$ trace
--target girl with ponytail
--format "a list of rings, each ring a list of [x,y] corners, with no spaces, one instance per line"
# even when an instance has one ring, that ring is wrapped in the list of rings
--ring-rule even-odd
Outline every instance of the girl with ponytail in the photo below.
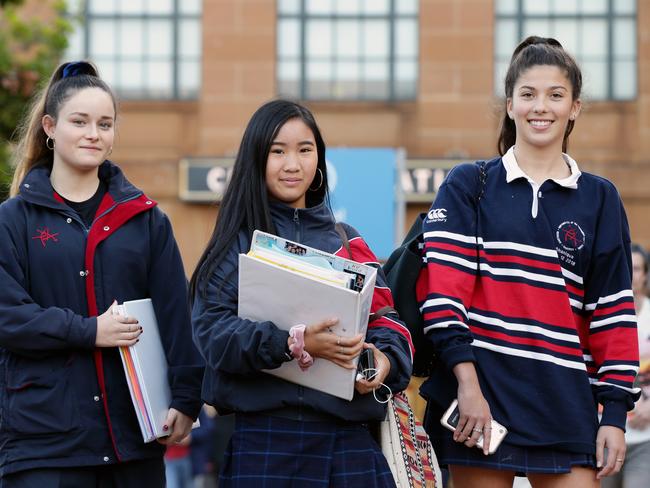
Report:
[[[165,487],[164,445],[184,439],[200,409],[201,359],[192,343],[185,273],[168,219],[146,195],[128,181],[117,165],[107,159],[113,150],[117,106],[115,96],[90,62],[62,63],[36,99],[20,131],[20,138],[14,155],[15,169],[10,198],[0,206],[0,363],[0,486],[45,488],[103,486],[120,488],[139,487],[145,482],[152,487]],[[168,360],[172,399],[166,421],[169,436],[157,442],[144,444],[117,348],[135,344],[143,331],[136,319],[113,313],[115,303],[151,297],[159,322],[159,332]]]
[[[431,209],[445,209],[444,218],[432,211],[423,223],[426,269],[421,275],[418,291],[427,335],[433,342],[440,365],[420,390],[429,401],[425,423],[442,463],[449,465],[455,487],[512,487],[514,475],[526,475],[535,487],[597,487],[602,478],[618,472],[625,461],[624,420],[640,392],[633,385],[638,365],[637,335],[631,286],[630,239],[625,211],[615,187],[603,178],[582,172],[567,152],[568,140],[581,110],[582,75],[578,66],[557,40],[532,36],[523,41],[513,53],[505,81],[505,109],[498,141],[499,157],[482,164],[466,164],[453,168],[441,188]],[[440,417],[455,397],[458,401],[459,423],[454,432],[441,428]],[[492,418],[509,429],[499,448],[491,455],[488,448],[493,437]],[[475,448],[480,439],[484,447]]]

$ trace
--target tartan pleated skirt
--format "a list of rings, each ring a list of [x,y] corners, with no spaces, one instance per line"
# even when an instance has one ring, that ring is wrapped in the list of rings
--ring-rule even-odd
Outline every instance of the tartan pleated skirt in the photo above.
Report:
[[[287,488],[291,487],[376,488],[394,488],[395,484],[389,466],[379,447],[364,424],[319,421],[309,422],[262,415],[236,414],[235,429],[224,457],[224,462],[219,479],[219,488]]]

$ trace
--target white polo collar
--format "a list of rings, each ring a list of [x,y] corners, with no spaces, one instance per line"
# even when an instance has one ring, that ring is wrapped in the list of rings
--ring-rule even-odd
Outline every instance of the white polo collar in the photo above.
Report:
[[[524,178],[532,183],[533,181],[518,165],[514,152],[514,145],[503,155],[502,160],[506,173],[506,181],[509,183],[518,178]],[[569,177],[558,179],[550,179],[562,187],[572,189],[577,189],[578,185],[578,180],[581,176],[581,172],[575,160],[571,158],[568,154],[563,153],[563,157],[569,167],[571,173]]]

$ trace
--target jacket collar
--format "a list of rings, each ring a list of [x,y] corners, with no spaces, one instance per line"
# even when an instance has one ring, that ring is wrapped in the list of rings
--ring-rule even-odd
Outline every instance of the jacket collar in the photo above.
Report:
[[[55,191],[52,186],[50,180],[51,169],[45,165],[41,165],[31,169],[22,182],[20,188],[20,195],[28,202],[48,207],[57,208],[68,208],[65,204],[55,197]],[[100,179],[108,184],[108,192],[115,202],[118,203],[135,198],[142,194],[143,192],[131,184],[126,178],[120,168],[110,161],[106,160],[99,166],[98,173]]]
[[[503,155],[502,160],[506,173],[506,181],[509,183],[518,178],[523,178],[532,183],[532,179],[518,166],[514,152],[514,145]],[[569,168],[571,173],[569,177],[558,179],[550,179],[550,180],[563,187],[571,189],[578,189],[578,180],[582,174],[575,160],[574,160],[567,154],[563,153],[563,157]]]
[[[294,225],[299,223],[303,229],[309,230],[314,229],[322,229],[330,227],[335,223],[334,217],[330,208],[324,201],[319,204],[312,207],[304,208],[294,208],[280,202],[272,201],[270,204],[270,212],[275,225],[279,228],[289,225]]]

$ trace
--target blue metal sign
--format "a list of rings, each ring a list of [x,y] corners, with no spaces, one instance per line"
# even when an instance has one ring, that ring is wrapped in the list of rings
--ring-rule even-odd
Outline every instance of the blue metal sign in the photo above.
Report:
[[[350,224],[358,230],[378,258],[385,260],[396,246],[396,232],[399,224],[398,213],[404,211],[398,207],[400,203],[396,197],[400,194],[397,183],[399,151],[391,148],[328,148],[326,153],[332,205],[337,220]]]

